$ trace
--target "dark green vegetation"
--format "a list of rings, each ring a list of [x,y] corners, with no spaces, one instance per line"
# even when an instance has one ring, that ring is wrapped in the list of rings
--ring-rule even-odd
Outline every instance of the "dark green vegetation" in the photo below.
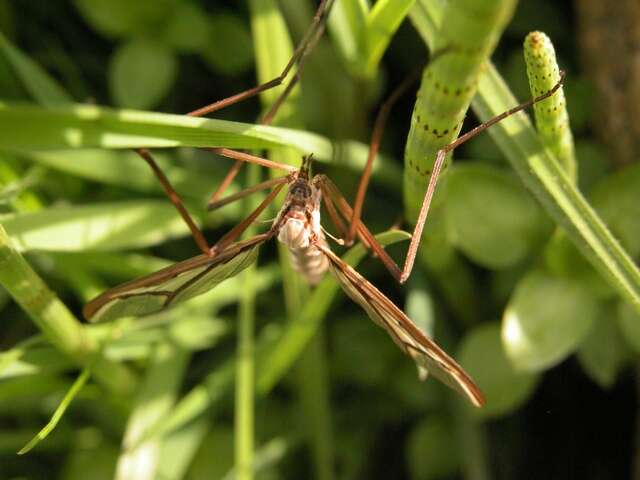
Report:
[[[0,0],[0,285],[0,478],[113,478],[117,468],[119,478],[228,478],[235,463],[239,478],[259,478],[629,478],[632,465],[637,381],[633,369],[640,346],[640,276],[632,261],[640,258],[640,170],[637,163],[622,167],[596,139],[593,84],[581,72],[574,12],[556,2],[521,2],[512,18],[513,1],[379,0],[369,13],[365,1],[338,0],[328,33],[308,58],[301,83],[274,123],[291,129],[268,132],[243,125],[166,115],[187,112],[276,76],[291,54],[289,35],[298,40],[309,25],[315,2],[298,0],[233,2],[77,0],[70,2],[12,2]],[[79,321],[82,305],[102,290],[200,253],[146,164],[128,148],[149,146],[211,242],[229,230],[250,206],[241,202],[207,215],[205,203],[232,163],[191,146],[245,147],[297,165],[303,153],[314,152],[316,170],[325,172],[353,200],[376,111],[394,86],[427,60],[428,47],[458,46],[429,70],[411,120],[414,94],[404,97],[390,117],[364,209],[364,220],[374,233],[386,231],[405,211],[414,216],[437,149],[455,138],[472,97],[472,112],[463,130],[516,104],[499,75],[520,100],[553,86],[558,74],[549,40],[540,34],[524,38],[534,29],[547,33],[567,74],[565,103],[561,94],[536,108],[540,140],[523,117],[506,120],[487,132],[460,149],[443,175],[416,266],[406,287],[397,286],[385,270],[358,247],[346,253],[364,275],[383,290],[467,369],[487,395],[487,407],[476,411],[436,381],[418,382],[414,364],[328,278],[310,292],[279,258],[274,242],[262,249],[258,267],[220,285],[212,292],[156,316],[88,326]],[[215,119],[252,124],[275,97],[273,92],[214,114]],[[60,405],[68,406],[52,433],[24,457],[15,454],[46,424]],[[399,263],[406,249],[403,235],[394,232],[381,237]],[[258,168],[244,168],[231,192],[267,178]],[[493,69],[483,61],[498,41]]]

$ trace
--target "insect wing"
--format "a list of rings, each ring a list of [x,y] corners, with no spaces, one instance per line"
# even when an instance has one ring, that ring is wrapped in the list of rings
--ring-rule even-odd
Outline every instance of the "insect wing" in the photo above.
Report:
[[[386,330],[395,343],[408,355],[415,361],[420,371],[427,371],[445,384],[464,395],[476,406],[481,407],[485,402],[484,397],[479,388],[462,368],[434,342],[430,339],[390,300],[355,270],[326,247],[320,247],[330,260],[330,270],[348,296],[362,307],[374,322]]]
[[[184,301],[207,292],[226,279],[234,276],[256,261],[260,245],[272,235],[264,234],[231,245],[214,257],[201,255],[170,266],[152,274],[114,288],[103,293],[85,305],[83,312],[86,319],[92,322],[109,321],[126,316],[141,316],[156,313],[176,303]]]

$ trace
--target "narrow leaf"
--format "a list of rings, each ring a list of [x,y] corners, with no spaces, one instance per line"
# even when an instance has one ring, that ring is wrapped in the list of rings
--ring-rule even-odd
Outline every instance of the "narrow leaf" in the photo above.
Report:
[[[83,387],[89,378],[91,371],[89,367],[85,367],[80,374],[64,397],[52,416],[51,420],[45,425],[41,431],[18,452],[18,455],[23,455],[27,453],[35,447],[39,443],[47,437],[56,426],[75,397]]]

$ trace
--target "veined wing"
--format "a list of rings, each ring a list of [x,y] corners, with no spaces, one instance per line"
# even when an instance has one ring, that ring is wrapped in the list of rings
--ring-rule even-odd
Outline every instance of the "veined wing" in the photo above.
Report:
[[[450,387],[466,396],[475,406],[480,407],[486,403],[483,394],[474,382],[462,368],[434,342],[430,339],[390,300],[349,265],[342,260],[327,247],[317,245],[329,258],[330,270],[348,296],[362,307],[374,322],[385,329],[396,344],[417,363],[419,370],[428,372]]]
[[[207,292],[226,279],[234,276],[252,264],[257,258],[259,247],[262,243],[272,237],[273,233],[269,232],[231,245],[214,257],[209,257],[203,254],[170,266],[144,277],[128,282],[103,293],[86,304],[83,310],[84,317],[91,322],[107,321],[126,316],[142,316],[158,312],[176,303],[184,301]]]

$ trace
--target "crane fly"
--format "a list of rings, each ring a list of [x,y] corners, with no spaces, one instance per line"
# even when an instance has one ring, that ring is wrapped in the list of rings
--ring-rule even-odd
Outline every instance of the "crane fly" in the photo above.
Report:
[[[210,200],[209,209],[215,209],[261,190],[272,189],[256,209],[211,247],[147,148],[135,150],[149,165],[187,226],[203,254],[167,267],[157,272],[106,291],[88,303],[82,312],[89,321],[109,321],[120,317],[152,314],[211,290],[222,281],[234,276],[256,261],[260,245],[275,237],[289,248],[294,267],[313,285],[329,271],[351,299],[362,307],[374,323],[385,329],[396,345],[416,363],[421,379],[430,374],[466,397],[474,405],[480,407],[485,401],[482,393],[467,373],[449,356],[429,338],[387,297],[330,249],[320,221],[320,211],[322,202],[340,237],[338,243],[349,245],[356,237],[377,257],[396,280],[403,283],[410,275],[440,171],[449,152],[499,121],[552,95],[561,87],[565,75],[561,71],[561,79],[552,89],[513,108],[474,128],[438,151],[402,269],[394,261],[360,220],[366,191],[387,117],[394,103],[411,85],[415,79],[410,77],[398,87],[381,107],[375,122],[367,161],[359,183],[353,209],[330,179],[323,175],[310,176],[311,156],[304,157],[300,168],[268,160],[248,153],[217,147],[207,149],[236,161]],[[186,115],[199,116],[214,112],[282,84],[296,65],[297,71],[262,120],[262,124],[269,124],[299,78],[307,55],[322,35],[327,17],[334,0],[321,0],[311,25],[296,48],[292,57],[278,77],[250,89],[191,112]],[[220,198],[245,161],[285,171],[285,175],[258,184],[224,198]],[[240,236],[274,200],[286,184],[287,192],[283,205],[268,231],[243,241],[237,241]],[[431,63],[451,49],[444,49],[431,55]]]
[[[330,180],[324,175],[309,176],[311,156],[305,157],[299,169],[268,184],[276,186],[258,208],[243,223],[248,226],[268,205],[286,184],[287,192],[283,205],[268,231],[243,241],[228,243],[224,238],[214,246],[214,256],[202,255],[173,265],[150,275],[107,291],[86,305],[84,311],[85,317],[92,321],[111,320],[126,315],[145,315],[158,312],[176,303],[206,292],[222,281],[237,274],[256,260],[259,247],[265,242],[275,237],[287,246],[294,266],[312,285],[317,283],[328,270],[339,283],[346,294],[362,307],[376,324],[385,329],[397,346],[414,360],[423,378],[429,373],[463,394],[476,406],[483,406],[484,398],[478,387],[459,365],[429,338],[397,307],[387,297],[330,249],[320,222],[320,209],[323,196],[341,206],[344,200]],[[358,230],[366,238],[371,238],[371,234],[361,223]],[[344,219],[349,219],[352,211],[339,209]],[[233,235],[239,235],[239,229]]]

